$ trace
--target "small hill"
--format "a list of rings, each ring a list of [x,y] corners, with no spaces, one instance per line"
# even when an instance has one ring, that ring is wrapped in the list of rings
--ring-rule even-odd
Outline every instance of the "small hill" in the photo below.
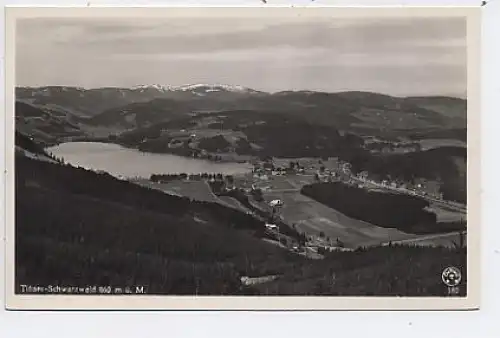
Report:
[[[463,99],[451,97],[435,96],[436,97],[431,96],[427,97],[409,97],[404,100],[406,101],[419,106],[423,108],[431,110],[439,113],[447,117],[461,119],[465,120],[467,117],[467,101]]]
[[[86,89],[77,87],[59,86],[49,86],[37,88],[21,87],[16,88],[16,100],[29,100],[31,104],[42,106],[51,105],[55,105],[82,117],[90,117],[98,114],[106,110],[118,107],[135,102],[148,101],[157,98],[162,97],[163,92],[153,88],[135,90],[126,88],[106,88]]]
[[[41,142],[47,145],[55,143],[62,138],[85,135],[85,133],[81,128],[80,123],[82,120],[60,111],[39,108],[25,102],[16,101],[15,110],[16,130],[33,137],[37,142]]]
[[[151,125],[178,117],[182,117],[191,112],[189,105],[170,99],[156,99],[146,102],[142,102],[132,103],[125,106],[110,109],[89,119],[88,123],[93,125],[102,126],[118,126],[126,129],[146,127]]]
[[[332,126],[311,123],[300,117],[281,112],[266,111],[236,110],[184,117],[156,124],[149,127],[139,128],[125,132],[117,136],[114,141],[126,146],[154,152],[175,153],[181,155],[198,155],[201,149],[211,152],[224,151],[231,147],[241,155],[271,156],[278,157],[308,157],[333,156],[352,151],[363,143],[362,139],[352,134],[348,133],[341,135],[338,129]],[[178,130],[187,137],[186,141],[190,141],[192,132],[196,134],[188,148],[169,148],[168,145]],[[207,137],[202,136],[206,130],[227,132],[234,134],[233,140],[229,141],[226,137],[214,135]]]

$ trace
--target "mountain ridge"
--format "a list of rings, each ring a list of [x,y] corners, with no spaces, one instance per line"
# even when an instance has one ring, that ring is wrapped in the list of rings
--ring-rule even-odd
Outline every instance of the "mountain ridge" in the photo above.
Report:
[[[108,87],[89,89],[78,87],[51,86],[34,88],[18,87],[16,91],[17,102],[23,102],[25,108],[39,109],[39,116],[21,116],[24,110],[16,108],[16,119],[27,122],[24,131],[30,133],[34,129],[45,132],[52,129],[46,120],[64,134],[72,137],[90,135],[98,137],[121,133],[126,130],[146,127],[165,122],[188,118],[201,112],[219,112],[223,114],[241,111],[246,111],[252,123],[257,123],[258,115],[271,113],[298,118],[309,123],[334,127],[340,130],[357,133],[361,135],[382,136],[392,134],[405,134],[433,130],[462,129],[466,128],[466,118],[467,102],[463,99],[439,96],[431,97],[414,97],[402,98],[379,93],[360,91],[349,91],[333,93],[314,91],[284,91],[273,93],[259,92],[247,87],[216,84],[198,84],[179,86],[170,86],[154,84],[130,88],[114,88]],[[52,139],[41,133],[43,140]]]
[[[463,101],[467,101],[467,99],[459,96],[447,95],[394,95],[386,93],[364,90],[344,90],[338,91],[316,90],[305,89],[269,91],[253,89],[253,88],[240,85],[212,83],[199,83],[195,84],[174,85],[158,84],[142,84],[130,86],[113,86],[91,87],[86,87],[67,85],[27,86],[16,86],[16,89],[39,89],[54,89],[67,90],[72,89],[80,91],[111,90],[127,90],[150,89],[155,89],[165,91],[183,91],[191,89],[195,89],[201,87],[219,87],[226,90],[243,91],[268,94],[273,95],[287,93],[323,93],[332,94],[355,93],[373,94],[397,98],[420,98],[448,98]]]

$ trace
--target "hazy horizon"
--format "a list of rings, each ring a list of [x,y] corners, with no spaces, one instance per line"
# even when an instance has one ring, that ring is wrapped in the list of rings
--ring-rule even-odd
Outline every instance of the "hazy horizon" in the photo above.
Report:
[[[338,19],[272,18],[274,20],[237,18],[204,18],[192,19],[179,17],[166,20],[111,19],[74,19],[50,18],[20,19],[17,23],[16,50],[16,87],[73,86],[87,89],[108,87],[129,88],[141,85],[157,84],[171,86],[203,83],[237,85],[265,92],[294,91],[306,90],[327,92],[360,91],[374,92],[395,96],[446,96],[466,98],[467,85],[466,44],[466,18],[432,18]]]

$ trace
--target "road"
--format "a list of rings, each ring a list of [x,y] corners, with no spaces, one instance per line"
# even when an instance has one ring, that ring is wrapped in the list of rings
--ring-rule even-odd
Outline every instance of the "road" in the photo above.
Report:
[[[310,236],[319,236],[321,232],[327,237],[334,239],[338,238],[344,243],[347,248],[355,248],[359,246],[366,246],[381,243],[390,240],[400,240],[418,237],[418,235],[408,234],[402,232],[395,229],[376,226],[372,224],[351,218],[323,204],[296,191],[292,193],[283,193],[269,192],[264,194],[265,201],[257,205],[262,208],[266,207],[268,203],[274,199],[281,199],[284,203],[283,207],[279,209],[278,216],[288,224],[295,224],[298,230],[305,233]]]
[[[428,196],[416,195],[428,201],[433,203],[438,206],[443,208],[448,209],[462,213],[466,213],[467,210],[466,205],[456,202],[448,201],[437,199]],[[394,188],[389,186],[385,186],[381,184],[367,181],[359,178],[355,176],[352,176],[349,178],[365,185],[370,185],[374,187],[382,189],[399,193],[403,193],[409,195],[415,195],[412,190],[398,188]],[[270,189],[265,192],[272,193],[288,193],[299,192],[303,186],[298,185],[296,181],[288,179],[285,179],[286,182],[294,188],[276,189]],[[314,175],[305,174],[297,175],[298,176],[309,177],[313,177]],[[309,183],[313,183],[312,181]]]
[[[331,238],[340,238],[350,248],[355,248],[359,246],[386,245],[390,242],[395,244],[412,243],[424,245],[431,245],[438,243],[450,246],[459,241],[459,232],[452,233],[429,235],[416,235],[404,233],[395,229],[376,226],[365,222],[353,219],[342,214],[335,210],[301,194],[301,185],[286,178],[287,183],[293,187],[280,189],[270,189],[264,192],[266,203],[257,203],[250,198],[252,206],[269,213],[268,204],[272,199],[283,199],[284,207],[280,209],[279,215],[287,224],[295,224],[299,230],[311,234],[317,235],[322,232]],[[203,182],[206,193],[206,199],[215,201],[225,206],[249,212],[259,219],[263,219],[253,211],[248,209],[232,198],[220,198],[213,193],[207,182]],[[172,194],[171,190],[160,184],[140,182],[144,185]],[[369,184],[388,190],[396,190],[370,183],[357,179],[360,183]],[[438,200],[432,201],[436,204],[440,203],[451,209],[449,205]],[[400,189],[396,191],[403,193]]]
[[[377,226],[345,216],[337,211],[301,194],[301,183],[287,178],[286,180],[290,187],[275,187],[264,191],[265,203],[258,203],[261,208],[265,207],[272,199],[280,199],[284,202],[284,206],[280,208],[279,217],[289,224],[295,224],[299,230],[312,235],[318,235],[321,231],[331,238],[339,238],[346,243],[347,247],[354,248],[358,246],[367,246],[384,244],[389,242],[396,243],[410,243],[415,242],[428,245],[439,242],[447,246],[453,245],[453,242],[458,242],[459,237],[458,233],[452,233],[429,235],[422,235],[405,233],[396,229]],[[409,191],[403,191],[390,188],[353,178],[361,183],[383,189],[387,191],[395,190],[399,193],[409,194]],[[446,202],[432,199],[432,204],[441,205],[448,209],[463,212],[462,208],[453,208]]]
[[[417,196],[434,203],[439,206],[450,209],[460,212],[466,213],[466,205],[461,204],[457,202],[452,202],[433,198],[429,196],[415,195]],[[414,195],[412,191],[407,189],[398,188],[394,188],[389,186],[385,186],[381,184],[366,181],[354,176],[350,178],[366,185],[370,185],[374,186],[378,188],[407,194],[408,195]]]

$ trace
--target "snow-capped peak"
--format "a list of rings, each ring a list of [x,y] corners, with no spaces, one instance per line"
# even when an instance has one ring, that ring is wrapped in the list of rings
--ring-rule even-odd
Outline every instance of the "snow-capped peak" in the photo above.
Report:
[[[206,93],[211,92],[225,91],[247,93],[256,91],[242,86],[237,85],[217,84],[192,84],[177,86],[162,85],[156,84],[152,84],[150,85],[141,85],[133,87],[133,89],[148,89],[150,88],[165,92],[168,91],[202,91]]]
[[[207,92],[221,91],[222,90],[234,92],[249,92],[254,91],[250,89],[245,87],[236,85],[218,84],[189,84],[191,85],[186,85],[180,86],[175,88],[175,90],[187,91],[192,90],[203,89]]]
[[[152,84],[148,85],[141,85],[135,86],[131,89],[155,89],[161,91],[168,91],[173,89],[171,88],[173,87],[164,85],[156,84]]]

